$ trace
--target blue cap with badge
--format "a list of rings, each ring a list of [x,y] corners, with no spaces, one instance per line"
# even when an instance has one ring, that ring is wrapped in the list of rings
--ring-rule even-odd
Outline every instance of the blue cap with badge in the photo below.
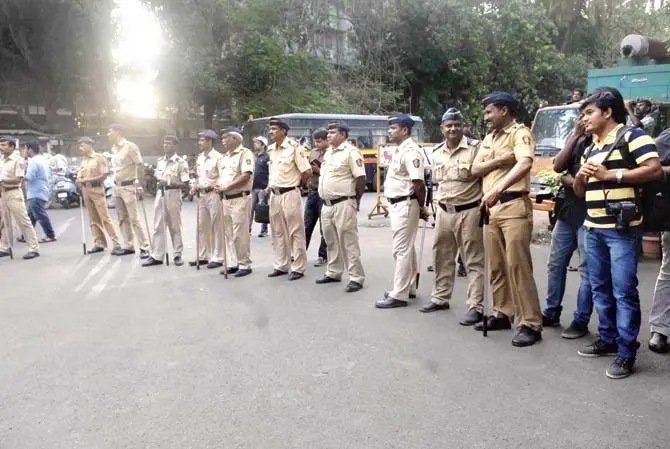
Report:
[[[235,137],[239,140],[243,140],[242,132],[239,128],[232,126],[228,126],[220,130],[220,134],[222,137],[226,134],[230,134]]]
[[[213,141],[217,139],[218,137],[217,133],[215,131],[208,129],[206,129],[199,133],[199,136],[209,139]]]
[[[415,122],[409,115],[405,114],[400,114],[398,115],[389,117],[388,122],[389,126],[396,125],[400,125],[412,128],[414,126]]]
[[[0,143],[2,142],[6,142],[11,144],[12,145],[16,146],[16,140],[14,137],[5,135],[7,136],[4,136],[0,137]]]
[[[506,92],[495,91],[483,97],[481,101],[482,101],[484,108],[492,104],[498,106],[507,106],[513,109],[517,109],[519,102],[511,94]]]
[[[447,120],[456,121],[462,121],[465,119],[464,118],[462,114],[457,108],[453,107],[451,107],[446,111],[442,117],[442,122],[449,121]]]
[[[286,123],[280,119],[275,117],[271,117],[268,123],[270,127],[275,126],[283,129],[288,132],[290,128],[287,123]]]

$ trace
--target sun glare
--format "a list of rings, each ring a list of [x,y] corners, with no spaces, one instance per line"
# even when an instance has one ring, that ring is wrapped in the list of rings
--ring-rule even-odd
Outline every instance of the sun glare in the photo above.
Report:
[[[158,109],[158,97],[155,91],[154,84],[157,75],[156,66],[157,60],[160,56],[163,45],[163,36],[161,28],[153,13],[149,10],[138,0],[116,0],[117,8],[114,12],[114,18],[118,26],[116,39],[112,54],[117,71],[116,92],[122,114],[140,117],[156,117]]]

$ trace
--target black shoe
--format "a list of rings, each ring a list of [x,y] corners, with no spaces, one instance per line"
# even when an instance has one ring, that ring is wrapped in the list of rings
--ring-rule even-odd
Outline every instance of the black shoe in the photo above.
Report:
[[[195,267],[195,266],[199,265],[203,266],[208,264],[208,260],[206,259],[201,259],[203,260],[199,260],[199,264],[197,260],[195,261],[191,261],[189,262],[189,266]]]
[[[633,372],[635,358],[625,358],[618,355],[606,371],[606,376],[611,379],[622,379],[630,376]]]
[[[305,276],[303,275],[305,274],[298,272],[294,271],[290,273],[288,277],[288,280],[291,281],[297,280]]]
[[[146,259],[150,257],[150,254],[148,250],[142,250],[141,248],[140,253],[140,258],[142,259]]]
[[[122,256],[135,254],[135,250],[133,249],[125,249],[119,248],[113,252],[112,253],[113,255],[118,256]]]
[[[541,332],[524,325],[521,325],[518,329],[516,334],[512,340],[512,345],[516,347],[523,347],[530,346],[536,343],[542,339]]]
[[[409,296],[410,299],[416,299],[417,297],[416,293],[410,293]],[[390,292],[386,291],[385,293],[384,291],[384,298],[388,298]]]
[[[460,325],[467,326],[472,326],[482,321],[484,315],[480,311],[475,308],[470,308],[465,314],[463,318],[459,323]]]
[[[231,267],[233,268],[229,268],[226,270],[221,270],[220,273],[221,275],[228,274],[234,274],[238,272],[239,271],[239,267]]]
[[[148,259],[144,262],[142,264],[143,267],[147,267],[160,265],[164,264],[162,260],[157,260],[151,257],[148,258],[150,259]]]
[[[252,270],[250,269],[241,269],[237,271],[236,270],[235,277],[244,277],[252,273]]]
[[[492,315],[487,318],[487,331],[504,330],[508,330],[512,328],[510,319],[505,315],[498,317]],[[479,322],[474,326],[474,330],[479,331],[483,331],[483,322]]]
[[[258,237],[261,238],[267,237],[268,233],[266,232],[262,232],[258,234]]]
[[[341,280],[330,277],[326,275],[324,275],[321,277],[316,279],[315,283],[318,284],[338,283],[342,281]]]
[[[380,300],[375,303],[375,307],[382,309],[387,309],[403,307],[407,307],[409,302],[400,300],[390,297],[386,296],[383,300]]]
[[[181,256],[175,256],[173,260],[174,265],[178,266],[182,266],[184,264],[183,260]]]
[[[362,284],[359,283],[354,281],[350,281],[346,287],[345,290],[346,293],[351,293],[356,292],[362,289],[363,288]]]
[[[616,355],[618,351],[618,346],[614,343],[609,344],[605,342],[599,338],[590,345],[588,345],[578,350],[578,355],[589,358],[604,356],[612,356]]]
[[[267,275],[270,278],[281,276],[288,274],[288,272],[276,269],[274,271]]]
[[[548,317],[544,315],[542,317],[542,323],[543,327],[556,327],[560,326],[560,317]]]
[[[10,255],[10,253],[6,251],[0,251],[0,257],[9,257]]]
[[[561,333],[561,337],[565,339],[577,339],[582,337],[588,334],[588,326],[577,322],[573,320],[569,326]]]
[[[670,346],[668,343],[668,336],[655,332],[651,332],[651,337],[648,343],[648,346],[651,351],[658,353],[666,353],[670,350]]]
[[[27,253],[23,256],[24,261],[25,260],[28,260],[36,258],[40,256],[41,255],[37,252],[35,251],[31,251]]]
[[[435,312],[441,310],[447,310],[450,308],[450,304],[448,302],[440,305],[433,302],[430,302],[430,303],[420,308],[419,311],[423,313],[430,313]]]
[[[212,261],[205,266],[209,269],[214,269],[222,267],[224,265],[220,262],[216,262]]]
[[[459,277],[467,277],[467,272],[464,266],[463,265],[459,265],[457,273],[458,278]]]
[[[92,254],[99,253],[104,251],[104,248],[100,246],[95,246],[88,250],[87,249],[87,254]]]

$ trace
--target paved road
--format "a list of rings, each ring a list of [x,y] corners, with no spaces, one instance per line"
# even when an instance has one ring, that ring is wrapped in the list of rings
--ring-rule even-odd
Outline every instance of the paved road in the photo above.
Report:
[[[431,274],[424,274],[418,301],[404,310],[379,311],[372,306],[391,280],[390,233],[383,219],[361,218],[360,233],[368,279],[365,290],[352,295],[343,294],[344,285],[315,286],[313,281],[322,271],[310,266],[307,278],[293,283],[264,276],[271,270],[270,240],[253,237],[254,276],[226,281],[215,272],[176,266],[142,269],[137,258],[114,258],[106,254],[82,257],[78,210],[51,211],[60,240],[42,248],[42,257],[32,262],[0,260],[0,448],[98,449],[139,448],[359,448],[363,449],[418,448],[666,448],[670,437],[668,426],[670,359],[642,349],[634,378],[612,382],[603,375],[609,360],[584,360],[575,354],[582,341],[561,341],[559,328],[546,330],[542,343],[522,350],[510,346],[511,332],[491,333],[488,339],[456,323],[464,311],[465,281],[458,279],[452,310],[428,315],[416,311],[429,294]],[[646,323],[658,262],[649,260],[640,266],[640,286]],[[538,289],[545,292],[547,247],[534,247]],[[184,209],[187,260],[193,258],[194,203]],[[572,311],[579,277],[570,273],[566,309]],[[367,197],[363,210],[367,212],[373,198]],[[645,322],[642,334],[644,344],[649,329]],[[310,248],[310,261],[316,257],[316,247]]]

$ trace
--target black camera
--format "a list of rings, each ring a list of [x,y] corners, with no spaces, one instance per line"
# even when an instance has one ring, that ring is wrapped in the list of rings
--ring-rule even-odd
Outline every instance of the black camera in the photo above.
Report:
[[[625,231],[629,229],[630,222],[634,220],[638,214],[638,209],[636,204],[631,201],[619,201],[621,202],[612,203],[606,202],[606,215],[615,215],[617,219],[615,229],[618,231]]]

